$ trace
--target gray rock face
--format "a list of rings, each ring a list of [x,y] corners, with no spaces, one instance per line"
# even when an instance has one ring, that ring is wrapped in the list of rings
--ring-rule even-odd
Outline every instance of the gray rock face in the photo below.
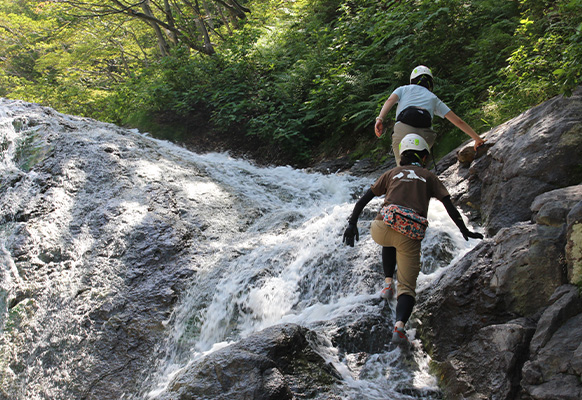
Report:
[[[479,330],[473,339],[448,356],[439,368],[447,383],[447,391],[452,399],[478,398],[487,399],[511,399],[519,392],[519,373],[527,347],[528,342],[533,334],[534,328],[532,322],[525,319],[521,319],[498,325],[490,325]]]
[[[326,382],[331,385],[340,378],[334,368],[328,365],[312,348],[307,338],[309,331],[296,325],[280,325],[267,329],[224,349],[216,351],[183,371],[170,383],[169,389],[162,399],[238,399],[281,400],[292,399],[298,396],[309,398],[317,398],[318,393],[326,393],[327,389],[320,387]]]
[[[474,158],[466,148],[458,152],[460,163],[455,163],[449,158],[442,175],[454,189],[452,195],[476,218],[481,216],[491,237],[485,240],[443,275],[438,282],[420,295],[416,315],[420,322],[419,331],[433,357],[447,398],[458,399],[579,399],[582,392],[580,368],[581,341],[580,274],[582,195],[580,157],[582,153],[582,90],[578,90],[571,98],[557,98],[531,110],[488,133],[487,153]]]
[[[529,221],[531,217],[530,205],[537,196],[552,190],[580,184],[582,180],[582,169],[579,158],[582,151],[582,90],[578,89],[570,98],[557,97],[524,113],[487,133],[487,153],[477,159],[467,168],[467,159],[464,155],[461,163],[453,165],[453,171],[444,172],[444,176],[457,175],[456,183],[466,179],[469,187],[466,191],[464,185],[447,185],[457,187],[456,197],[470,209],[478,210],[490,234],[494,234],[504,227],[512,226],[516,222]],[[462,155],[467,152],[464,147],[458,152]]]
[[[581,365],[582,343],[582,300],[579,295],[578,288],[566,284],[557,291],[551,300],[554,302],[544,312],[538,323],[536,332],[530,344],[530,357],[523,367],[523,377],[521,383],[524,395],[534,399],[580,399],[582,394],[582,384],[580,380],[582,373]]]
[[[15,133],[26,132],[25,141],[0,136],[5,149],[15,149],[15,166],[0,178],[0,221],[4,239],[0,244],[0,290],[0,313],[2,387],[0,397],[28,399],[41,392],[52,398],[118,399],[126,392],[138,392],[149,368],[155,363],[155,349],[166,335],[164,323],[170,316],[177,298],[198,268],[193,256],[207,250],[203,244],[217,227],[228,233],[228,226],[213,224],[212,215],[231,213],[221,195],[191,207],[197,200],[186,196],[179,178],[168,182],[166,168],[171,168],[174,177],[185,176],[203,183],[209,179],[193,165],[155,163],[160,158],[173,156],[161,153],[149,140],[117,127],[87,119],[65,116],[48,109],[22,103],[14,125]],[[188,210],[198,210],[195,216]]]
[[[567,217],[567,234],[566,257],[568,269],[568,277],[569,281],[579,286],[582,286],[582,202],[578,202],[571,210]]]

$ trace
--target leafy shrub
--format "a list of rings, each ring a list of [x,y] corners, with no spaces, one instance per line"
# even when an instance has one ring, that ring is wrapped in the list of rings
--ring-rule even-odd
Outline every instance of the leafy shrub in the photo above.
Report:
[[[568,94],[579,85],[582,66],[582,0],[523,0],[516,2],[501,0],[416,0],[408,2],[377,0],[299,0],[291,3],[274,0],[254,0],[246,4],[254,11],[232,36],[223,37],[212,56],[194,54],[184,47],[174,47],[168,57],[156,58],[156,42],[143,26],[115,20],[80,20],[64,12],[57,3],[43,2],[41,7],[31,8],[32,1],[0,6],[0,18],[18,36],[3,32],[1,94],[40,102],[66,112],[90,116],[117,123],[143,127],[156,121],[166,124],[161,116],[201,120],[218,135],[249,135],[280,150],[285,159],[300,164],[316,157],[350,153],[355,157],[370,155],[382,161],[389,151],[389,135],[378,141],[373,133],[374,120],[387,96],[398,86],[408,83],[409,70],[420,63],[431,67],[436,77],[435,93],[480,133],[555,95]],[[468,138],[447,121],[437,120],[434,125],[438,135],[435,152],[440,157]],[[127,61],[128,55],[142,53],[143,57]],[[28,38],[27,46],[19,46],[21,36]],[[113,35],[111,26],[119,27],[118,36]],[[81,31],[85,40],[76,40]]]

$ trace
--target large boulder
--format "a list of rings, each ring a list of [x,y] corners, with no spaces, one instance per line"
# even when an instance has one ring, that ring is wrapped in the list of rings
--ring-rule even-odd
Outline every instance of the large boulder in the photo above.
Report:
[[[468,208],[478,211],[490,234],[494,234],[504,227],[510,226],[517,222],[531,220],[530,204],[539,195],[552,190],[579,184],[582,180],[582,170],[579,157],[582,152],[582,88],[575,91],[571,97],[560,96],[531,109],[517,117],[497,127],[486,134],[487,144],[487,152],[469,164],[465,155],[467,144],[458,150],[462,163],[450,164],[453,160],[449,157],[445,165],[451,165],[445,176],[456,176],[448,187],[454,187],[454,197]]]
[[[524,356],[527,352],[528,343],[534,332],[534,325],[532,321],[524,318],[503,324],[487,326],[479,330],[471,340],[452,353],[439,366],[440,373],[446,383],[447,399],[512,399],[519,391],[519,372],[524,360]]]
[[[305,328],[292,324],[285,324],[268,328],[234,344],[210,354],[198,362],[189,366],[179,373],[170,384],[168,390],[161,398],[163,400],[178,399],[182,400],[197,399],[235,400],[239,399],[274,400],[290,400],[298,396],[302,398],[335,398],[325,394],[333,383],[337,382],[340,377],[336,370],[323,359],[314,349],[311,343],[316,343],[314,335]]]
[[[423,323],[418,330],[428,342],[427,347],[433,352],[437,359],[442,359],[486,326],[505,323],[516,318],[534,315],[545,308],[553,292],[560,286],[566,283],[564,258],[566,217],[568,209],[553,212],[562,216],[561,226],[556,219],[551,219],[554,226],[544,225],[546,213],[539,214],[539,223],[517,223],[511,227],[502,229],[491,239],[486,239],[444,274],[429,288],[419,295],[419,306],[416,314]],[[446,332],[439,328],[446,320]],[[554,195],[561,198],[560,191],[556,191]],[[574,201],[564,203],[566,208]],[[548,201],[554,197],[544,196]],[[544,203],[540,199],[536,204]],[[548,206],[547,210],[554,209]]]
[[[512,399],[519,398],[535,400],[580,399],[582,391],[582,301],[577,288],[571,285],[564,285],[559,287],[549,301],[550,304],[537,321],[532,318],[521,318],[501,324],[494,324],[483,327],[475,334],[465,340],[463,344],[448,354],[443,361],[435,362],[447,399]]]
[[[166,322],[171,316],[179,296],[188,287],[188,280],[197,270],[196,254],[205,251],[201,244],[217,226],[211,216],[231,213],[227,199],[218,193],[199,202],[186,196],[180,182],[169,180],[167,176],[181,172],[197,183],[209,179],[192,164],[186,165],[171,162],[173,155],[153,145],[151,140],[110,124],[59,114],[50,109],[26,103],[0,100],[1,112],[13,116],[14,137],[0,137],[3,149],[15,147],[15,166],[0,177],[0,222],[3,236],[0,246],[0,352],[1,398],[20,399],[37,398],[41,392],[52,398],[118,399],[140,390],[149,370],[159,357],[155,350],[167,336]]]
[[[420,295],[415,315],[418,319],[418,331],[432,357],[446,397],[453,399],[513,399],[520,396],[525,399],[579,399],[581,394],[580,343],[581,322],[579,289],[582,279],[582,171],[579,161],[582,150],[582,90],[578,90],[571,98],[558,97],[525,113],[488,133],[487,147],[475,156],[464,147],[441,163],[440,172],[457,203],[467,210],[473,220],[481,219],[491,237],[477,246]]]
[[[528,398],[537,400],[566,399],[579,400],[582,395],[582,300],[576,287],[569,285],[565,285],[558,289],[552,298],[550,306],[543,313],[529,347],[529,359],[523,366],[523,378],[521,383],[524,395]]]

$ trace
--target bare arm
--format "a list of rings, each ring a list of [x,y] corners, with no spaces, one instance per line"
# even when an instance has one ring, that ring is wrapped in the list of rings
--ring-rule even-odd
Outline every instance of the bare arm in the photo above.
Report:
[[[475,140],[474,151],[485,142],[469,125],[452,111],[449,111],[445,116],[446,120],[447,119],[457,127],[469,136]]]
[[[386,101],[383,106],[378,117],[376,119],[375,129],[375,133],[377,137],[381,137],[384,128],[383,123],[388,113],[393,106],[398,102],[399,98],[396,94],[392,94]]]

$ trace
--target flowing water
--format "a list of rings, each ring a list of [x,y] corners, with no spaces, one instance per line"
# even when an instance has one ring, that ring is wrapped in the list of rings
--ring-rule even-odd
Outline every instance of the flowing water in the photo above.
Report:
[[[154,379],[155,383],[146,393],[147,398],[154,399],[163,393],[169,381],[187,365],[254,332],[279,323],[296,323],[316,331],[328,346],[321,346],[319,351],[343,376],[345,383],[337,392],[345,399],[384,399],[433,398],[438,392],[435,378],[428,372],[429,357],[423,353],[412,329],[409,333],[418,350],[409,356],[415,368],[402,370],[401,349],[388,346],[385,352],[369,357],[363,366],[356,361],[357,355],[339,354],[326,338],[339,325],[346,326],[368,312],[373,314],[386,305],[378,300],[383,281],[379,246],[372,241],[367,228],[381,202],[379,197],[370,203],[359,220],[360,240],[353,249],[342,244],[342,235],[356,199],[373,183],[373,178],[359,178],[348,175],[310,173],[288,167],[264,168],[220,154],[200,155],[185,152],[184,156],[206,171],[215,183],[237,196],[241,207],[253,213],[253,218],[244,231],[219,237],[211,246],[216,250],[202,260],[200,270],[171,320],[172,332],[167,344],[167,356]],[[474,243],[465,242],[440,202],[431,202],[429,213],[430,226],[425,239],[422,259],[424,272],[419,278],[419,292],[428,285],[452,263],[470,250]],[[394,310],[395,301],[389,306]]]
[[[117,144],[119,148],[139,148],[141,152],[136,169],[139,179],[171,182],[178,199],[186,221],[197,217],[187,215],[204,209],[205,240],[195,244],[196,273],[189,278],[188,288],[165,323],[167,337],[160,345],[160,361],[153,367],[138,393],[126,393],[126,398],[155,398],[163,396],[172,378],[187,366],[208,354],[270,326],[282,323],[295,323],[313,330],[319,337],[318,352],[337,368],[344,381],[333,392],[345,399],[385,399],[438,398],[436,379],[428,372],[429,357],[423,353],[412,328],[408,332],[417,350],[404,356],[398,348],[386,346],[385,350],[361,360],[357,354],[345,354],[332,346],[331,336],[339,327],[348,325],[365,314],[377,314],[380,308],[396,306],[378,299],[383,279],[379,247],[370,238],[368,226],[382,200],[376,197],[368,206],[359,221],[360,239],[353,248],[342,245],[342,234],[356,200],[373,182],[373,177],[355,177],[348,174],[321,174],[285,167],[259,167],[248,161],[233,158],[226,154],[196,154],[166,142],[153,139],[136,132],[124,131]],[[419,291],[427,286],[453,262],[472,248],[473,242],[465,242],[439,202],[432,202],[429,211],[430,226],[423,244],[423,272],[419,279]],[[32,130],[18,130],[11,112],[0,108],[0,134],[4,143],[0,168],[5,176],[19,174],[34,175],[34,168],[18,165],[18,146]],[[10,233],[6,223],[0,231],[0,257],[1,263],[0,311],[6,316],[10,291],[22,284],[22,278],[5,243]],[[99,141],[104,129],[110,129],[107,138],[109,145],[116,140],[116,130],[87,120],[70,119],[69,124],[82,124],[80,139]],[[143,219],[147,210],[136,200],[123,202],[125,230],[135,216]],[[69,286],[76,282],[73,268],[66,275],[53,274],[52,279],[66,279]],[[51,212],[71,213],[71,204],[63,200]],[[88,241],[72,240],[78,254],[85,254]],[[40,144],[33,154],[41,161],[45,151]],[[77,194],[74,207],[88,207]],[[215,208],[194,208],[193,204],[217,204]],[[136,190],[134,186],[131,193],[135,200]]]

